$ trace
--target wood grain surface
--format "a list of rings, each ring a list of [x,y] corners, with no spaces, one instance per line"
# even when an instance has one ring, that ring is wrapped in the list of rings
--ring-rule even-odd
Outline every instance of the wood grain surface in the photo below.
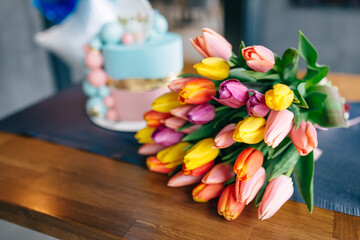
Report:
[[[263,221],[257,220],[257,209],[250,204],[238,219],[229,223],[216,213],[216,200],[206,203],[195,203],[191,197],[191,187],[179,188],[166,188],[167,176],[150,172],[140,167],[82,151],[36,139],[4,133],[0,133],[0,218],[62,239],[211,239],[360,239],[360,218],[315,207],[313,213],[309,214],[305,204],[288,201],[275,216],[268,220]]]

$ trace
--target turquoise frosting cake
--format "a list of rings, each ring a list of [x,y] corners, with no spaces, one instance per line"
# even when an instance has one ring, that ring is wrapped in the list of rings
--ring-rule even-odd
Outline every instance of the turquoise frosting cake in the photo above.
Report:
[[[97,35],[93,37],[85,47],[85,57],[84,61],[87,68],[87,78],[83,84],[83,91],[89,97],[86,106],[86,110],[91,119],[97,119],[97,124],[100,119],[111,123],[142,121],[143,112],[149,109],[152,101],[161,94],[166,92],[168,83],[180,73],[183,67],[183,57],[182,38],[177,34],[168,32],[168,27],[166,19],[159,12],[154,11],[151,17],[137,15],[126,19],[119,18],[117,22],[113,22],[105,24]],[[145,27],[150,24],[151,28],[146,30]],[[148,22],[152,19],[151,24]]]

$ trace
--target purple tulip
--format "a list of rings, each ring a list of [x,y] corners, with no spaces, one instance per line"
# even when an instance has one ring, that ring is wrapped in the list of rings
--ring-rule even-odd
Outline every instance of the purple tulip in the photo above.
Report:
[[[240,107],[245,105],[249,97],[249,92],[248,88],[239,81],[235,79],[230,79],[221,83],[219,89],[219,99],[213,97],[213,99],[224,105],[228,106],[232,108],[240,108]]]
[[[204,103],[196,106],[191,109],[186,115],[189,121],[195,124],[205,124],[211,121],[215,116],[215,110],[214,106],[208,103]]]
[[[154,141],[154,142],[158,144],[162,144],[164,146],[170,146],[175,144],[181,141],[184,136],[184,134],[180,132],[176,132],[175,130],[168,128],[164,126],[159,126],[161,127],[156,128],[152,134],[151,137]]]
[[[270,110],[270,108],[266,105],[265,100],[265,95],[255,90],[249,90],[249,92],[253,92],[254,94],[250,96],[250,97],[247,102],[247,110],[249,115],[256,117],[265,117],[268,113]]]

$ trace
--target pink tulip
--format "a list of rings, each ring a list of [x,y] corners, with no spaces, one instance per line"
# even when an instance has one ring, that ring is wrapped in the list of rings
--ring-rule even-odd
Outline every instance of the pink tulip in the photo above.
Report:
[[[187,134],[189,134],[196,131],[202,127],[202,126],[201,124],[198,124],[194,125],[190,127],[184,129],[179,132],[181,132]]]
[[[164,125],[169,128],[172,129],[176,130],[185,124],[187,121],[183,119],[175,117],[169,117],[171,118],[167,118],[164,122]]]
[[[274,55],[272,51],[263,46],[255,45],[256,46],[251,46],[243,48],[242,50],[242,54],[248,66],[254,70],[260,72],[266,72],[273,68],[274,63],[275,65],[275,60]]]
[[[154,155],[158,152],[166,148],[167,147],[160,144],[152,143],[148,143],[143,145],[138,149],[138,153],[142,155]]]
[[[173,116],[186,120],[188,120],[186,116],[186,114],[196,105],[186,105],[170,110],[170,112]]]
[[[200,176],[184,175],[181,170],[180,172],[179,172],[169,179],[167,186],[172,187],[180,187],[194,184],[200,181],[202,177],[203,176]]]
[[[178,94],[180,93],[182,89],[181,89],[184,84],[189,81],[195,78],[191,77],[188,77],[186,78],[179,78],[172,80],[168,86],[169,89],[173,92]]]
[[[202,34],[204,35],[200,36],[196,36],[195,39],[190,39],[191,42],[194,47],[204,58],[213,57],[219,57],[224,59],[227,61],[232,55],[232,47],[230,43],[223,37],[214,31],[208,28],[203,28]]]
[[[214,148],[222,149],[230,146],[236,142],[237,141],[233,140],[233,134],[236,128],[236,124],[230,124],[226,126],[216,135],[216,136],[214,139]]]
[[[253,92],[254,94],[250,96],[247,102],[247,110],[249,115],[256,117],[265,117],[268,113],[270,110],[270,108],[266,105],[265,100],[265,95],[255,90],[249,90],[249,92]]]
[[[224,189],[219,199],[218,204],[217,210],[219,215],[223,216],[226,220],[230,221],[234,220],[240,215],[243,210],[245,206],[245,203],[241,203],[236,201],[235,192],[235,184],[231,184]]]
[[[279,111],[271,110],[269,116],[268,115],[265,131],[265,135],[264,140],[267,145],[273,147],[271,148],[276,148],[281,142],[288,134],[290,131],[293,124],[293,121],[294,115],[291,111],[284,109],[286,110]]]
[[[265,169],[262,166],[248,181],[244,182],[240,181],[237,177],[235,187],[235,193],[237,201],[245,203],[247,205],[254,199],[256,195],[263,185],[265,181],[266,177]]]
[[[233,168],[232,164],[231,164],[220,163],[215,166],[202,178],[202,182],[208,184],[224,183],[225,182],[231,179],[235,176],[235,171],[234,173]]]
[[[259,207],[258,210],[258,218],[262,220],[268,219],[274,215],[280,208],[292,195],[294,191],[293,183],[291,178],[284,175],[281,175],[270,181],[266,189]]]
[[[222,183],[214,184],[207,184],[201,183],[195,187],[192,192],[192,194],[194,201],[199,202],[207,202],[212,199],[218,197],[221,193],[224,186]]]
[[[177,132],[172,129],[168,128],[164,126],[159,126],[161,127],[156,128],[152,134],[151,137],[154,141],[155,143],[164,145],[165,146],[170,146],[175,144],[181,141],[184,136],[184,134],[180,132]]]
[[[219,89],[219,99],[213,97],[213,99],[224,105],[228,106],[232,108],[238,108],[246,104],[247,101],[249,97],[249,92],[248,88],[239,81],[235,79],[230,79],[221,83]]]
[[[296,126],[294,125],[291,130],[290,133],[290,137],[297,150],[298,153],[302,156],[304,156],[311,152],[315,148],[316,148],[318,144],[317,137],[317,133],[315,127],[309,122],[302,121],[299,127],[296,131]]]
[[[186,115],[189,121],[195,124],[205,124],[209,122],[214,119],[215,115],[215,110],[214,106],[208,103],[203,103],[192,108]]]

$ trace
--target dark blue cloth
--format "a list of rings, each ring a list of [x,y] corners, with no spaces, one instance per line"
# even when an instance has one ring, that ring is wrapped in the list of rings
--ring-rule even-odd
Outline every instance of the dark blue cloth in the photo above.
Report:
[[[133,164],[144,166],[144,157],[137,154],[138,144],[134,138],[134,133],[123,133],[106,130],[92,124],[86,115],[85,108],[86,97],[82,92],[81,87],[77,86],[64,91],[31,107],[0,121],[0,130],[35,137],[76,148],[85,150],[116,159],[120,159]],[[319,148],[323,150],[323,154],[315,165],[314,190],[314,205],[320,207],[353,215],[360,216],[360,124],[349,129],[331,129],[327,131],[318,131]],[[360,116],[360,103],[352,103],[349,116]],[[291,200],[302,201],[296,189]]]

